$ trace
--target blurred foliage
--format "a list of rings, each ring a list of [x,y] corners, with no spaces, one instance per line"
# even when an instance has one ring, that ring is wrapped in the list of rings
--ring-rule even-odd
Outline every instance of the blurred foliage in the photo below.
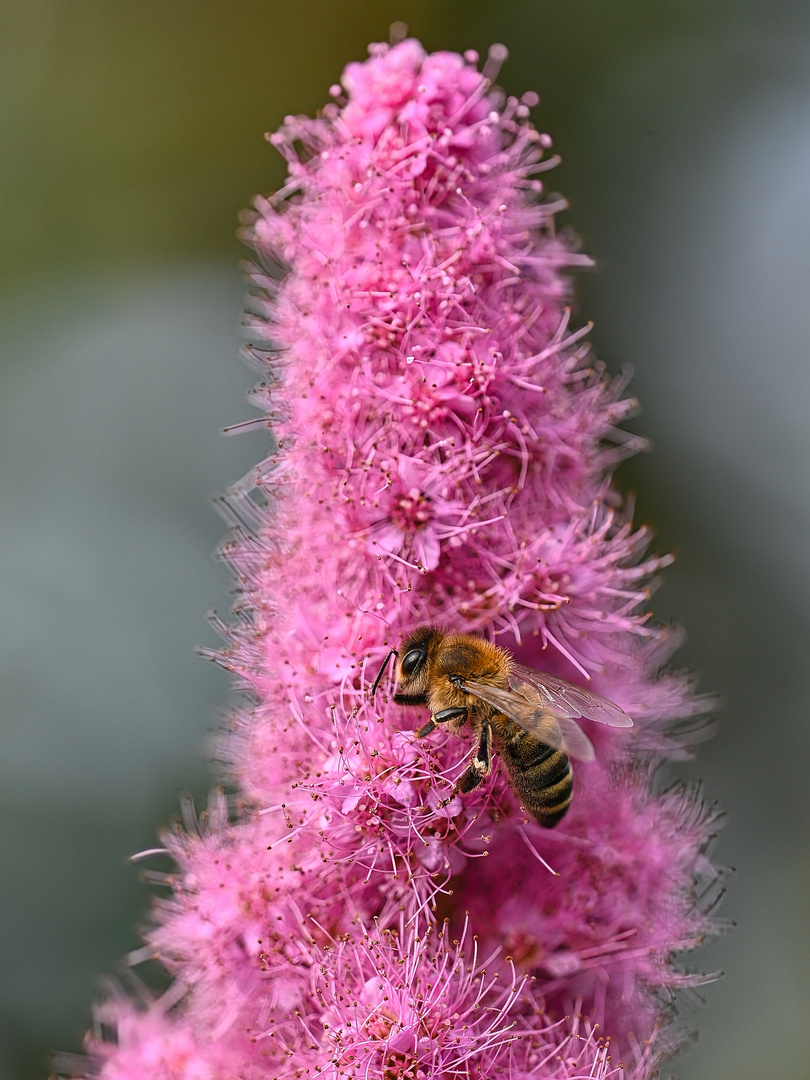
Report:
[[[502,80],[511,91],[535,88],[544,96],[538,123],[552,131],[567,155],[566,186],[584,200],[597,198],[585,147],[569,134],[607,68],[620,70],[630,54],[654,52],[657,42],[699,30],[702,37],[722,32],[722,5],[697,1],[649,3],[645,0],[508,0],[495,6],[488,0],[299,0],[295,4],[258,0],[5,0],[0,7],[2,171],[0,175],[0,284],[50,273],[57,266],[131,265],[216,254],[239,256],[233,225],[251,193],[273,189],[282,177],[281,159],[262,142],[261,132],[275,129],[288,111],[312,113],[328,99],[328,89],[348,60],[364,58],[368,41],[387,38],[389,23],[401,17],[428,48],[486,50],[491,41],[504,41],[512,52]]]

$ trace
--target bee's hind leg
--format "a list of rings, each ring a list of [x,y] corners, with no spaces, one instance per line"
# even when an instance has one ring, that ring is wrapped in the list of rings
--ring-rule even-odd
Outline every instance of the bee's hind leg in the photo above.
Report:
[[[477,750],[474,754],[468,768],[459,780],[458,788],[461,793],[465,794],[477,787],[491,771],[492,735],[491,724],[485,720],[482,725],[480,742]]]

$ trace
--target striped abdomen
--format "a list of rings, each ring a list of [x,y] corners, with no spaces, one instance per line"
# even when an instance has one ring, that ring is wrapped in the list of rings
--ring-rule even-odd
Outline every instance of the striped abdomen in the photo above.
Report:
[[[573,793],[573,780],[571,764],[566,754],[541,742],[531,735],[515,726],[509,738],[496,738],[497,747],[502,760],[508,769],[513,787],[522,804],[544,827],[551,827],[557,824],[565,814],[571,802]]]

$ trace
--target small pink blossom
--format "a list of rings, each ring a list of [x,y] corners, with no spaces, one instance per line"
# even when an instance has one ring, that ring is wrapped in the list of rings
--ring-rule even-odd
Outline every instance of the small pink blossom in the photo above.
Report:
[[[232,530],[222,552],[236,574],[238,599],[219,660],[245,695],[216,749],[239,793],[231,807],[217,794],[206,817],[166,834],[164,849],[176,866],[137,956],[158,959],[176,981],[166,997],[138,1008],[114,997],[99,1010],[102,1023],[118,1027],[118,1045],[90,1037],[92,1068],[107,1080],[326,1077],[446,1078],[649,1079],[680,1037],[670,1004],[676,991],[702,980],[673,961],[714,929],[707,909],[720,885],[706,852],[718,819],[694,790],[657,791],[652,779],[659,762],[688,750],[673,723],[707,708],[685,677],[665,669],[678,635],[651,622],[647,606],[655,575],[670,559],[647,554],[648,539],[610,479],[615,464],[640,445],[619,427],[635,406],[590,354],[585,328],[572,328],[570,270],[590,262],[553,229],[557,203],[543,197],[549,142],[528,121],[529,103],[494,93],[474,54],[427,53],[410,39],[347,67],[341,90],[317,119],[290,117],[271,140],[288,161],[289,183],[273,198],[258,200],[246,236],[256,253],[249,356],[265,373],[251,399],[273,422],[278,447],[221,501]],[[565,820],[551,832],[527,820],[497,758],[491,775],[464,797],[457,790],[471,747],[447,732],[415,737],[427,714],[368,693],[384,660],[403,635],[425,621],[488,635],[512,647],[522,662],[593,688],[621,705],[636,721],[629,732],[589,725],[597,759],[575,766],[575,799]]]
[[[428,571],[435,570],[440,560],[441,542],[463,531],[467,507],[460,502],[449,498],[449,494],[456,487],[449,469],[442,473],[424,466],[420,461],[402,456],[390,462],[387,478],[388,487],[375,502],[375,509],[380,515],[368,529],[368,550],[373,555],[381,553],[408,558],[418,569]]]

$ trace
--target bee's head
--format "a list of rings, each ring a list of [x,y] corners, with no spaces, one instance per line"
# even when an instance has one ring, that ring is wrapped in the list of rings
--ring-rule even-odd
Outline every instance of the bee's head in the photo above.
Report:
[[[437,646],[445,636],[444,632],[435,627],[427,625],[416,629],[403,640],[398,655],[394,701],[399,704],[414,705],[427,703],[428,677],[431,659]]]

